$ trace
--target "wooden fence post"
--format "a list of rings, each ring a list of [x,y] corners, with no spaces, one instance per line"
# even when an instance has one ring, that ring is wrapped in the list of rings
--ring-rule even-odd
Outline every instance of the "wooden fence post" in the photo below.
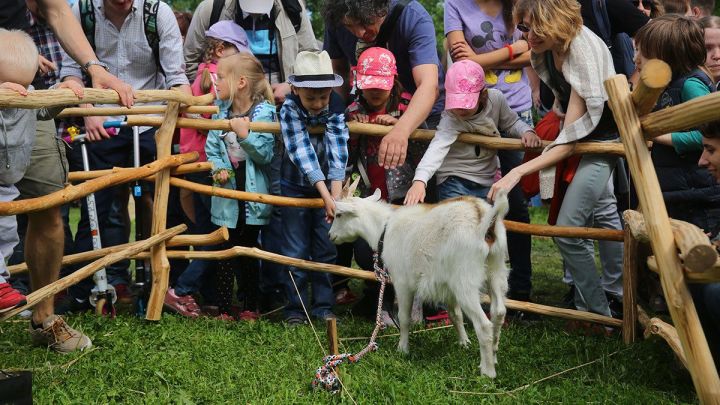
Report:
[[[625,148],[627,158],[642,209],[654,254],[655,254],[660,272],[662,285],[668,306],[688,361],[689,370],[701,402],[705,404],[720,404],[720,381],[691,296],[685,282],[670,223],[656,173],[643,134],[642,128],[631,95],[626,78],[622,74],[606,80],[605,85],[609,98],[609,102]]]
[[[629,229],[626,223],[625,228],[623,259],[623,322],[622,333],[625,344],[630,344],[636,342],[637,312],[637,285],[638,263],[638,242]]]
[[[165,295],[168,287],[170,266],[166,253],[166,244],[163,242],[152,247],[151,252],[152,286],[151,292],[146,313],[146,320],[160,320]],[[170,168],[159,172],[156,176],[151,236],[166,230],[167,208],[169,192]],[[168,103],[163,123],[155,135],[157,147],[157,159],[161,159],[171,154],[172,139],[179,110],[179,102],[172,101]]]

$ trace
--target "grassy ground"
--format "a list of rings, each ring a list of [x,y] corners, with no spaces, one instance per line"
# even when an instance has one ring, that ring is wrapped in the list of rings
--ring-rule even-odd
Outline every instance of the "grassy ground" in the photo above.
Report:
[[[69,321],[93,338],[94,348],[86,353],[63,356],[30,345],[26,321],[0,322],[0,369],[32,369],[34,373],[34,394],[36,403],[316,403],[335,402],[354,403],[538,403],[542,402],[644,404],[696,402],[696,398],[688,374],[679,369],[671,352],[663,342],[657,340],[645,341],[626,348],[618,337],[589,337],[566,331],[564,321],[548,319],[530,324],[510,324],[503,331],[499,356],[498,377],[493,381],[478,374],[479,352],[476,340],[467,350],[458,347],[454,330],[446,329],[420,332],[411,336],[411,354],[406,357],[395,352],[398,336],[381,337],[379,352],[370,354],[358,365],[342,366],[342,379],[347,388],[341,397],[313,391],[309,387],[315,368],[319,366],[324,350],[309,327],[289,329],[276,322],[228,323],[208,319],[188,320],[166,314],[160,322],[152,324],[125,314],[112,321],[88,315],[70,316]],[[565,291],[560,281],[560,259],[552,242],[546,238],[534,238],[533,251],[535,297],[538,302],[556,304]],[[338,325],[342,351],[357,352],[368,340],[341,340],[349,338],[370,336],[372,325],[344,313]],[[326,347],[323,326],[316,325],[322,346]],[[535,210],[535,220],[543,220],[544,212]]]

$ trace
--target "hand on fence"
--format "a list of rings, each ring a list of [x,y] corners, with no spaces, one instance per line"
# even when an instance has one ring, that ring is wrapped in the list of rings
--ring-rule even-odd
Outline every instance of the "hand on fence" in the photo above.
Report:
[[[386,126],[394,125],[399,121],[398,119],[388,114],[385,114],[375,117],[374,123],[382,125],[388,125]]]
[[[58,89],[62,89],[64,88],[72,90],[75,95],[79,98],[82,99],[84,95],[84,89],[82,85],[75,81],[70,80],[59,83],[56,88]]]
[[[352,121],[355,121],[361,123],[369,123],[369,116],[365,114],[357,114],[353,117]]]
[[[243,117],[239,118],[234,118],[230,120],[230,125],[233,131],[239,137],[243,139],[247,139],[249,132],[249,124],[250,122],[249,117]]]
[[[134,92],[133,88],[116,77],[107,71],[103,67],[96,65],[88,67],[88,72],[92,79],[93,88],[110,89],[114,90],[118,93],[121,105],[128,107],[132,107],[134,103]]]
[[[542,146],[542,141],[537,135],[534,131],[527,131],[521,136],[521,141],[524,147],[529,148],[533,148]]]
[[[414,205],[419,203],[423,203],[426,196],[426,186],[424,182],[417,180],[415,180],[410,188],[407,193],[404,201],[404,205]]]
[[[7,89],[15,91],[21,95],[26,97],[28,93],[27,88],[26,88],[19,84],[10,82],[4,82],[0,84],[0,89]]]
[[[389,131],[387,135],[382,138],[378,154],[378,163],[386,169],[393,169],[405,163],[408,143],[408,134],[404,134],[396,127],[395,127]]]
[[[103,126],[103,124],[106,120],[106,117],[88,116],[84,117],[84,121],[87,135],[86,139],[91,142],[98,141],[105,139],[111,138]]]

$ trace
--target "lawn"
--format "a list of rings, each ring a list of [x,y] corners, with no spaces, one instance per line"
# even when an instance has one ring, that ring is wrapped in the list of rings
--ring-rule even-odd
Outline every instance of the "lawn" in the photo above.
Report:
[[[278,322],[230,323],[209,319],[189,320],[166,314],[160,322],[152,323],[124,314],[113,320],[87,315],[69,316],[69,321],[93,338],[94,347],[85,353],[63,356],[30,345],[26,321],[13,320],[0,324],[0,369],[32,369],[34,373],[34,396],[36,403],[327,403],[538,403],[542,402],[638,404],[689,403],[697,401],[690,378],[677,364],[672,353],[664,342],[654,339],[626,347],[619,336],[611,337],[587,336],[566,330],[566,321],[547,318],[528,324],[511,323],[503,330],[499,354],[498,377],[494,380],[478,375],[479,349],[476,341],[467,349],[459,348],[453,328],[418,332],[411,336],[411,355],[405,356],[394,351],[398,340],[394,330],[382,331],[379,352],[369,354],[360,364],[341,366],[344,394],[336,396],[310,390],[310,381],[327,347],[323,325],[316,324],[317,338],[311,327],[287,328]],[[556,304],[566,290],[560,279],[560,258],[550,239],[537,237],[533,239],[534,299],[541,303]],[[345,308],[338,308],[341,316],[338,326],[342,351],[358,352],[368,341],[347,338],[370,336],[372,324],[352,317]],[[545,213],[535,208],[534,221],[542,221]],[[353,287],[361,292],[361,285],[353,283]]]

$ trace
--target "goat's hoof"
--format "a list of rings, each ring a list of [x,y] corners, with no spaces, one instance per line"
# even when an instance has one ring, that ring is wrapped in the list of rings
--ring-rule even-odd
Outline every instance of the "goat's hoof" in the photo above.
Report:
[[[467,338],[460,338],[458,342],[460,346],[464,348],[468,348],[470,344],[470,339],[466,337]]]
[[[405,355],[409,355],[409,349],[407,346],[403,346],[399,345],[397,348],[397,351]]]
[[[496,377],[496,372],[494,368],[495,367],[486,367],[480,366],[480,370],[482,375],[486,376],[493,379]]]

